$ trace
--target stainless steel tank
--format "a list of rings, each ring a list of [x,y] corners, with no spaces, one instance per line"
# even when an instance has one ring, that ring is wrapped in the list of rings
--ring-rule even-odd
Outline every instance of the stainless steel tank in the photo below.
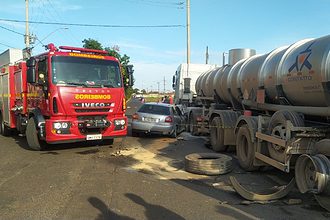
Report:
[[[208,75],[212,70],[209,70],[205,72],[199,76],[195,84],[195,87],[197,94],[201,96],[205,96],[205,82]]]
[[[244,99],[249,99],[249,97],[256,97],[256,95],[259,85],[258,75],[261,67],[268,55],[269,54],[265,54],[261,55],[256,55],[249,58],[243,63],[239,71],[237,78],[237,86],[241,91]]]
[[[278,84],[281,85],[284,93],[291,104],[299,106],[312,106],[319,107],[330,106],[330,99],[329,95],[330,83],[330,35],[315,39],[309,39],[305,40],[298,45],[295,44],[288,49],[281,59],[277,75]]]
[[[230,65],[234,65],[236,63],[240,60],[250,57],[256,54],[256,51],[253,49],[248,49],[236,48],[238,49],[233,49],[229,50],[228,60],[228,64]]]
[[[220,67],[216,74],[214,78],[213,84],[213,88],[224,103],[230,103],[230,94],[229,94],[227,81],[229,73],[232,67],[232,66],[227,65]]]
[[[289,46],[284,46],[279,48],[278,48],[269,53],[262,66],[261,67],[258,78],[259,78],[259,87],[265,89],[266,96],[270,99],[268,100],[274,100],[277,96],[276,86],[277,84],[277,72],[280,61],[282,57],[287,50]]]
[[[199,76],[198,77],[195,83],[195,88],[196,94],[200,94],[200,84],[201,78],[204,73],[203,73]]]
[[[231,89],[230,90],[230,96],[235,100],[239,102],[240,102],[240,94],[238,88],[239,88],[238,83],[237,77],[241,67],[246,60],[247,59],[244,59],[239,61],[235,64],[234,64],[229,73],[227,80],[227,88]]]
[[[221,67],[216,67],[218,68],[213,69],[208,75],[206,78],[205,83],[205,85],[202,85],[203,90],[206,97],[213,97],[214,95],[214,91],[213,82],[216,74],[220,68]]]

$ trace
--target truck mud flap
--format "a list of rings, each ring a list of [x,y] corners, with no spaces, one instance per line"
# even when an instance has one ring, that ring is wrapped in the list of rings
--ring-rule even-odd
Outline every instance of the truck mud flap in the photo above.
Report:
[[[330,212],[330,199],[329,195],[325,194],[315,194],[314,196],[319,205],[325,209],[329,212]]]
[[[245,188],[239,183],[235,177],[231,176],[230,175],[230,180],[233,187],[237,193],[247,200],[256,201],[266,201],[279,199],[284,197],[292,190],[295,185],[295,180],[293,177],[291,180],[288,185],[287,185],[280,187],[279,186],[279,190],[273,193],[269,194],[258,194],[250,191]]]

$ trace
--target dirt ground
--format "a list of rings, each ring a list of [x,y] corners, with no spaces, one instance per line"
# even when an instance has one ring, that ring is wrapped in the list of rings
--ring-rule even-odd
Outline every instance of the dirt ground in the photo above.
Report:
[[[114,146],[99,146],[92,143],[81,143],[51,146],[46,150],[41,152],[28,150],[24,137],[0,137],[0,219],[308,219],[325,219],[329,217],[328,213],[319,206],[311,195],[301,195],[295,190],[289,194],[286,198],[261,204],[247,202],[234,191],[228,179],[230,175],[234,175],[246,187],[262,192],[269,188],[286,184],[290,177],[275,170],[267,170],[254,173],[247,173],[240,169],[234,156],[234,167],[231,173],[218,176],[207,176],[191,174],[184,170],[184,156],[190,153],[211,151],[204,146],[205,138],[192,136],[187,133],[182,133],[178,139],[158,136],[127,137],[115,140]],[[293,205],[286,205],[287,199],[301,199],[300,203]]]

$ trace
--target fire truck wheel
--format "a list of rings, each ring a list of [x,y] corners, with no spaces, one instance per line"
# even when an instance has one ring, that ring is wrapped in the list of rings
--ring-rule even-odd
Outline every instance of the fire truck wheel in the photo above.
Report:
[[[39,140],[38,135],[38,131],[37,131],[35,122],[32,116],[28,121],[27,127],[26,130],[26,137],[28,144],[29,147],[34,150],[42,150],[42,145]]]
[[[10,127],[9,129],[4,123],[1,113],[0,114],[0,131],[1,135],[5,136],[9,136],[11,133]]]
[[[259,168],[255,166],[254,167],[253,162],[255,158],[255,151],[254,144],[251,139],[251,135],[249,130],[248,125],[244,125],[239,128],[239,129],[236,140],[236,152],[239,164],[244,170],[249,171],[257,170]]]
[[[211,146],[214,151],[219,152],[226,151],[228,146],[224,145],[224,129],[220,127],[222,126],[221,119],[218,117],[214,117],[211,122],[210,135],[210,140]]]

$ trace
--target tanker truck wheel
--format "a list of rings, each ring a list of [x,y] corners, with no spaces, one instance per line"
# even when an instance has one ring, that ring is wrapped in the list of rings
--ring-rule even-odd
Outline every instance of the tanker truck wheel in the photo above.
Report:
[[[28,121],[27,127],[26,130],[26,137],[28,144],[29,148],[30,148],[33,150],[39,151],[43,149],[43,143],[39,140],[38,136],[38,132],[36,128],[36,124],[32,116]]]
[[[250,133],[248,125],[245,124],[240,127],[236,137],[236,153],[238,161],[240,165],[244,170],[249,171],[253,171],[258,169],[258,167],[253,165],[253,162],[255,158],[255,147],[253,141],[252,143],[251,133]]]
[[[285,110],[281,110],[274,113],[270,120],[268,128],[268,132],[273,136],[276,136],[282,139],[286,139],[287,122],[288,120],[296,127],[303,127],[304,125],[304,121],[298,114],[298,113]],[[268,149],[270,157],[280,162],[284,163],[285,161],[285,148],[272,143],[268,143]]]
[[[189,124],[190,128],[189,129],[191,134],[193,135],[197,135],[198,133],[197,125],[197,121],[196,116],[192,113],[191,112],[189,119]]]
[[[211,122],[210,135],[210,140],[212,149],[217,152],[226,151],[228,146],[224,145],[224,130],[222,127],[222,123],[220,117],[214,117]]]
[[[11,131],[5,124],[3,120],[1,112],[0,113],[0,134],[4,136],[9,136],[11,132]]]

